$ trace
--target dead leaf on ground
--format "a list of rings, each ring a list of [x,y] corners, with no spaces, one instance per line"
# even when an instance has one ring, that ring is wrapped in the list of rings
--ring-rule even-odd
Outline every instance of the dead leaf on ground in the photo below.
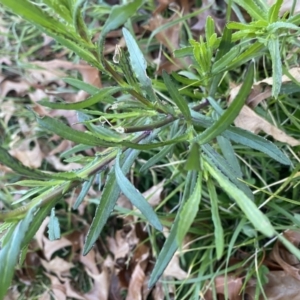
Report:
[[[102,272],[97,274],[92,274],[87,268],[86,270],[89,276],[94,279],[94,284],[92,290],[85,294],[84,295],[85,299],[88,300],[107,300],[109,295],[110,289],[111,280],[114,269],[114,262],[112,258],[108,255],[104,262],[102,264]]]
[[[225,287],[225,285],[228,293],[228,300],[242,300],[242,296],[240,293],[241,290],[243,285],[243,278],[239,277],[236,277],[232,275],[224,276],[220,276],[216,277],[215,282],[215,288],[217,295],[225,295],[225,290],[224,292]],[[213,300],[213,293],[210,287],[205,294],[204,297],[205,300]]]
[[[253,111],[249,106],[254,107],[267,98],[271,96],[271,89],[268,87],[263,90],[261,86],[262,83],[266,83],[271,85],[273,83],[272,78],[267,78],[261,81],[260,81],[253,85],[252,90],[246,102],[250,106],[244,105],[238,116],[235,120],[234,123],[236,126],[254,133],[257,134],[262,131],[271,136],[276,140],[285,143],[289,144],[291,146],[295,146],[300,145],[300,141],[288,135],[283,131],[260,116]],[[230,96],[228,101],[229,105],[234,99],[238,93],[241,87],[241,84],[231,89]],[[294,68],[289,70],[289,71],[295,79],[300,81],[300,68]],[[285,74],[282,78],[283,83],[291,81]]]
[[[154,185],[149,189],[143,193],[143,195],[147,200],[149,204],[153,207],[157,206],[161,201],[161,193],[162,193],[165,181],[166,180],[164,180],[159,183],[155,185]]]
[[[146,276],[145,271],[148,264],[149,251],[150,251],[149,247],[145,244],[140,244],[137,248],[134,253],[134,255],[132,259],[132,263],[136,266],[134,266],[129,285],[126,300],[142,300],[146,298],[142,296],[144,293],[143,288],[145,284]]]
[[[269,256],[269,258],[275,262],[288,274],[298,280],[300,285],[300,262],[296,257],[295,255],[291,254],[279,240],[277,240]],[[300,243],[300,232],[298,231],[289,230],[284,233],[284,237],[292,243],[298,248],[298,247]]]
[[[295,279],[295,278],[284,271],[272,271],[266,275],[268,282],[263,288],[268,300],[299,300],[300,290],[300,284],[299,280]],[[263,300],[265,299],[263,295],[260,295],[259,299],[255,298],[255,291],[257,283],[255,280],[252,285],[245,288],[245,294],[247,295],[247,299],[251,300]]]
[[[20,161],[26,166],[30,167],[31,168],[38,168],[41,166],[44,155],[41,150],[39,144],[36,140],[31,140],[27,139],[22,141],[15,149],[15,147],[9,151],[9,153]],[[34,141],[34,146],[31,150],[30,148],[30,143]]]
[[[226,24],[226,5],[225,1],[206,0],[202,0],[202,4],[201,8],[203,8],[203,11],[199,14],[197,16],[197,21],[191,28],[192,30],[197,32],[198,34],[197,35],[204,33],[205,29],[206,20],[208,16],[212,17],[215,23],[217,33],[218,32],[219,33],[223,32],[223,30]],[[218,15],[218,12],[221,11],[222,10],[222,14]]]
[[[48,261],[41,259],[41,262],[43,266],[48,273],[54,273],[57,277],[59,280],[63,281],[65,277],[70,277],[71,275],[70,271],[74,266],[74,264],[67,261],[57,256],[49,261]]]
[[[166,28],[168,29],[161,30],[155,34],[155,36],[159,42],[163,44],[169,51],[172,54],[175,49],[179,48],[179,39],[180,29],[182,25],[181,21],[173,26]],[[170,18],[166,19],[164,18],[160,15],[155,15],[151,18],[149,20],[147,25],[144,25],[144,28],[152,32],[156,30],[158,28],[175,20],[179,18],[179,17],[175,12]]]

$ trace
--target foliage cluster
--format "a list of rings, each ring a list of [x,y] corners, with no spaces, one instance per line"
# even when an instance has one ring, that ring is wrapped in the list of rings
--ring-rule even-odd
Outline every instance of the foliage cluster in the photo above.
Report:
[[[1,228],[5,228],[0,255],[0,300],[4,296],[10,284],[20,251],[24,257],[28,243],[32,239],[45,217],[51,212],[49,235],[53,240],[60,237],[59,225],[53,209],[58,201],[75,187],[83,186],[73,208],[78,208],[97,176],[101,176],[104,184],[94,217],[85,241],[84,254],[88,253],[98,238],[114,208],[121,191],[140,212],[140,218],[149,224],[148,230],[155,236],[162,230],[169,217],[161,207],[155,211],[143,196],[125,176],[135,164],[139,165],[139,157],[145,161],[138,172],[139,176],[146,177],[151,167],[163,162],[162,177],[168,178],[164,186],[178,186],[177,193],[174,197],[178,205],[170,233],[158,255],[149,283],[150,288],[156,283],[171,259],[195,224],[201,227],[199,236],[210,236],[203,242],[208,245],[202,253],[202,264],[194,271],[198,279],[193,290],[194,295],[198,295],[205,278],[214,279],[205,275],[213,272],[212,265],[218,260],[222,262],[216,274],[228,266],[229,260],[244,236],[246,245],[255,244],[256,248],[261,249],[266,238],[278,237],[294,255],[300,258],[300,251],[281,236],[280,232],[295,225],[299,228],[300,222],[290,213],[281,209],[278,204],[288,199],[278,194],[288,185],[295,186],[294,176],[299,165],[287,147],[232,125],[246,102],[255,78],[259,78],[259,67],[262,59],[266,59],[271,67],[273,80],[272,91],[273,100],[284,106],[286,94],[292,95],[299,92],[299,83],[294,80],[288,89],[282,84],[282,74],[290,75],[287,66],[282,65],[282,54],[285,48],[296,43],[294,32],[299,32],[300,15],[286,14],[280,18],[279,11],[282,1],[278,1],[269,8],[263,0],[250,1],[236,0],[231,3],[233,8],[237,4],[244,8],[253,19],[251,23],[229,22],[221,36],[217,35],[213,18],[207,17],[204,36],[198,40],[190,40],[190,44],[174,52],[176,58],[190,57],[192,63],[191,68],[182,73],[162,74],[162,78],[154,78],[147,67],[147,62],[139,46],[131,26],[130,19],[140,15],[140,8],[145,5],[142,0],[137,0],[109,8],[109,15],[101,29],[98,41],[94,42],[95,31],[84,20],[85,1],[49,0],[36,1],[22,0],[0,0],[3,5],[35,26],[109,78],[111,85],[100,89],[90,85],[77,78],[64,78],[66,83],[91,95],[85,100],[73,103],[41,101],[40,104],[51,109],[77,110],[79,122],[86,126],[85,132],[73,129],[60,120],[46,116],[35,115],[37,126],[46,134],[55,134],[74,143],[73,149],[61,154],[63,158],[84,163],[84,168],[70,172],[51,173],[28,168],[10,155],[5,147],[0,147],[0,162],[12,169],[22,178],[13,184],[30,188],[19,202],[28,202],[13,210],[0,212]],[[251,180],[241,180],[251,176],[246,160],[262,168],[285,168],[292,171],[283,185],[271,195],[261,186],[251,185]],[[118,46],[112,59],[105,57],[103,51],[107,34],[121,27],[128,51]],[[237,69],[242,79],[242,87],[228,108],[223,108],[228,84]],[[94,147],[100,150],[92,157],[82,157],[81,151]],[[277,224],[277,214],[286,216],[285,225]],[[260,196],[254,196],[253,190],[261,191]],[[299,123],[295,120],[292,126],[299,128]],[[108,171],[107,166],[114,161],[114,165]],[[105,120],[104,125],[99,125],[99,120]],[[269,195],[273,201],[265,201]],[[207,227],[207,221],[214,225]]]

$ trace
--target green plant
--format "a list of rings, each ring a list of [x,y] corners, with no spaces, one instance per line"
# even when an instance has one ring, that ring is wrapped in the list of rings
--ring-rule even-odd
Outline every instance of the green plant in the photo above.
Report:
[[[171,177],[182,176],[183,192],[170,234],[158,256],[149,284],[151,288],[160,277],[176,250],[181,247],[184,238],[197,218],[203,197],[210,199],[211,220],[214,226],[215,260],[224,257],[227,236],[223,227],[219,195],[221,190],[231,202],[226,209],[233,203],[237,204],[231,213],[239,217],[240,230],[250,223],[257,239],[276,236],[279,232],[270,221],[268,215],[258,208],[264,201],[255,198],[247,183],[241,181],[243,174],[232,142],[259,151],[264,158],[268,157],[281,164],[289,166],[293,163],[286,154],[273,143],[262,137],[232,126],[250,93],[254,78],[255,62],[269,51],[271,57],[274,83],[272,92],[275,99],[280,95],[282,69],[280,50],[281,41],[292,35],[291,30],[299,31],[300,16],[285,16],[281,19],[278,14],[282,1],[278,1],[269,9],[261,0],[257,5],[242,1],[235,1],[247,10],[254,20],[249,25],[230,21],[221,37],[217,37],[213,19],[208,17],[206,21],[205,38],[200,37],[200,41],[190,40],[191,46],[174,51],[178,58],[190,55],[193,59],[192,68],[197,72],[192,79],[177,74],[169,75],[163,71],[162,81],[155,81],[147,75],[147,64],[132,32],[124,27],[123,31],[128,53],[117,46],[113,62],[104,57],[103,51],[106,35],[121,26],[144,4],[139,0],[111,8],[109,16],[103,26],[97,44],[92,41],[92,33],[85,24],[82,12],[84,1],[58,1],[0,0],[7,7],[34,25],[103,73],[111,77],[116,85],[99,89],[73,78],[64,79],[68,83],[92,95],[86,100],[72,104],[41,101],[42,105],[49,108],[78,111],[80,122],[86,126],[87,132],[75,130],[55,118],[35,116],[38,126],[46,132],[57,135],[78,145],[70,152],[62,154],[67,159],[85,147],[101,147],[102,151],[84,160],[85,165],[82,169],[71,172],[50,173],[27,168],[9,154],[6,149],[0,147],[0,162],[21,175],[30,178],[14,183],[33,188],[35,196],[26,204],[15,210],[0,212],[0,218],[8,229],[2,241],[0,256],[0,275],[0,300],[4,297],[11,280],[20,249],[24,251],[45,217],[51,210],[50,234],[56,239],[59,235],[59,227],[53,208],[58,201],[73,188],[81,185],[82,189],[73,208],[79,206],[98,173],[105,175],[105,185],[85,242],[84,254],[88,253],[97,239],[114,208],[120,192],[124,193],[141,212],[140,217],[161,232],[164,217],[161,211],[156,213],[141,194],[125,176],[140,154],[155,153],[141,168],[140,172],[145,172],[173,152],[179,153],[182,161]],[[223,98],[222,78],[231,71],[241,67],[245,67],[243,85],[231,105],[225,111],[216,99]],[[97,103],[109,105],[113,112],[109,113],[95,109]],[[105,118],[110,126],[95,126],[100,117]],[[293,253],[300,257],[299,250],[284,240]],[[121,102],[115,97],[116,93],[122,93],[124,97]],[[107,174],[106,168],[113,160],[115,164]],[[192,90],[200,86],[202,91],[194,94]],[[207,271],[200,268],[199,274]],[[205,103],[200,103],[199,99],[205,99]],[[262,234],[258,237],[255,229]],[[268,202],[263,208],[269,208]],[[214,252],[207,252],[210,257]]]

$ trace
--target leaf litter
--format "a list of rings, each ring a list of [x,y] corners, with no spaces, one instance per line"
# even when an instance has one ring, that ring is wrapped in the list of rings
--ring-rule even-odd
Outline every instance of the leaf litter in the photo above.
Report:
[[[272,124],[268,121],[256,113],[253,109],[259,104],[270,97],[271,97],[272,93],[270,88],[268,86],[264,91],[261,85],[264,83],[266,83],[271,86],[273,82],[272,78],[267,78],[258,82],[253,85],[252,90],[244,106],[237,117],[234,122],[236,126],[241,128],[252,132],[256,134],[263,132],[271,136],[276,140],[285,143],[289,144],[291,146],[296,146],[300,145],[300,141],[288,135],[276,125]],[[229,105],[231,103],[237,94],[241,87],[241,84],[231,89],[230,95],[228,101]],[[295,78],[298,82],[300,78],[300,68],[294,68],[289,70],[290,74]],[[283,75],[282,80],[283,84],[291,81],[291,79],[285,75]]]

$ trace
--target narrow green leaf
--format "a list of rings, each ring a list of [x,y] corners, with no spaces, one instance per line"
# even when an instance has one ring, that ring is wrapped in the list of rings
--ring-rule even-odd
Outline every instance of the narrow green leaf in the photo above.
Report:
[[[262,43],[258,42],[254,42],[253,44],[247,46],[243,52],[242,52],[235,58],[230,62],[229,62],[227,67],[226,70],[238,67],[246,63],[252,59],[258,56],[261,56],[263,51],[265,51],[265,47]]]
[[[52,201],[46,204],[42,207],[41,206],[37,212],[36,212],[34,216],[34,220],[26,233],[26,234],[22,242],[22,246],[20,247],[23,247],[29,244],[29,243],[35,235],[38,230],[48,214],[49,214],[50,211],[55,205],[62,197],[62,195],[60,195],[52,200]]]
[[[217,139],[218,144],[221,150],[224,157],[237,175],[237,177],[242,178],[243,175],[241,169],[239,162],[235,154],[235,152],[230,141],[226,138],[222,136],[218,136]]]
[[[279,162],[286,165],[291,165],[291,162],[287,156],[273,143],[262,137],[245,130],[231,126],[221,134],[224,137],[235,142],[235,143],[244,145],[251,148],[262,152],[266,154],[270,157]],[[213,125],[213,120],[210,118],[201,114],[201,113],[191,110],[192,117],[192,121],[194,126],[200,126],[206,128]]]
[[[142,214],[146,217],[150,224],[156,228],[157,230],[162,231],[163,228],[156,214],[149,203],[147,201],[144,197],[131,183],[123,173],[120,167],[119,161],[120,159],[120,151],[115,162],[115,173],[117,182],[121,190],[125,196],[129,199],[132,204],[140,210]]]
[[[86,92],[91,95],[93,95],[97,94],[100,90],[100,89],[94,86],[77,79],[73,78],[62,78],[63,81],[72,86],[78,88],[76,89],[82,90]]]
[[[51,118],[47,116],[41,117],[43,118],[37,117],[37,121],[38,125],[47,130],[67,140],[69,140],[79,144],[83,144],[91,146],[108,146],[116,145],[108,141],[102,140],[96,137],[91,134],[76,130],[66,125],[62,122],[56,119]]]
[[[226,131],[222,133],[223,136],[239,144],[241,144],[264,153],[266,154],[275,160],[285,165],[291,165],[291,162],[287,156],[273,143],[262,137],[240,128],[231,127],[230,130],[226,130]]]
[[[83,251],[83,255],[86,255],[91,249],[98,238],[111,213],[112,212],[118,198],[120,191],[120,189],[117,183],[114,168],[112,168],[108,175],[103,191],[102,191],[100,200],[96,210],[95,215],[87,235]],[[129,149],[125,151],[124,156],[125,156],[122,165],[122,172],[127,173],[134,162],[139,153],[139,150],[133,150]],[[144,140],[141,142],[148,142],[152,140],[155,136],[155,134],[151,134]]]
[[[95,177],[95,175],[92,175],[89,180],[84,182],[82,186],[82,188],[79,195],[78,196],[73,206],[73,209],[78,209],[79,205],[81,204],[88,192],[94,181]]]
[[[240,47],[239,46],[235,46],[232,48],[218,60],[216,60],[212,67],[212,72],[213,74],[217,74],[225,70],[228,66],[233,60],[235,58],[239,55],[240,51]]]
[[[224,29],[222,37],[220,41],[220,43],[218,51],[216,57],[216,61],[220,59],[231,49],[234,44],[232,42],[232,31],[226,26]]]
[[[226,130],[238,115],[244,104],[250,92],[253,83],[254,67],[252,63],[250,66],[244,82],[238,94],[230,106],[220,118],[210,127],[196,137],[194,138],[193,142],[198,142],[201,144],[206,144],[214,138],[221,134]]]
[[[182,245],[183,240],[185,237],[196,216],[198,212],[199,206],[201,200],[202,194],[201,196],[202,190],[202,172],[198,172],[198,177],[196,185],[193,192],[189,198],[183,205],[184,205],[181,212],[180,211],[180,216],[177,233],[176,236],[177,242],[179,246]]]
[[[213,165],[217,168],[233,183],[241,190],[252,200],[255,199],[251,190],[246,184],[242,182],[237,179],[238,175],[237,170],[235,169],[217,152],[208,144],[206,144],[202,146],[203,153],[204,152],[207,156],[206,160],[208,160],[209,161],[211,165]],[[243,177],[241,176],[240,176],[241,179]]]
[[[277,21],[279,17],[279,12],[283,2],[283,0],[277,0],[271,7],[269,10],[268,15],[268,19],[269,23],[272,23]]]
[[[128,89],[120,87],[106,87],[99,90],[98,91],[98,92],[92,96],[82,101],[77,102],[73,103],[58,103],[46,101],[38,101],[39,104],[47,107],[55,109],[72,110],[76,110],[86,108],[91,106],[99,102],[107,103],[107,96],[110,96],[118,92],[128,90]]]
[[[34,180],[20,180],[22,181],[18,181],[11,184],[6,184],[9,185],[15,185],[27,187],[49,187],[62,184],[65,181],[61,180],[52,180],[48,181]],[[16,201],[15,203],[17,203]],[[19,202],[19,199],[18,200]]]
[[[83,144],[91,146],[100,146],[109,147],[124,146],[130,148],[141,150],[147,150],[173,144],[184,141],[188,138],[188,133],[182,135],[176,138],[167,141],[154,143],[150,144],[139,144],[135,143],[125,140],[121,140],[117,142],[116,139],[102,135],[101,139],[90,133],[83,132],[73,129],[62,122],[56,119],[51,118],[47,116],[41,118],[37,116],[37,123],[42,127],[49,131],[58,135],[65,139],[72,141],[79,144]],[[99,136],[99,133],[96,135]]]
[[[188,56],[193,56],[193,48],[195,47],[191,46],[186,46],[188,47],[185,47],[178,49],[174,51],[174,57],[178,58],[182,58]]]
[[[185,169],[188,170],[192,170],[199,171],[201,170],[200,155],[199,146],[197,143],[193,143],[190,148],[190,149],[185,165]]]
[[[13,170],[17,173],[22,175],[25,176],[38,179],[44,178],[45,179],[59,179],[63,180],[78,179],[78,177],[76,173],[72,172],[64,172],[53,174],[43,172],[36,169],[32,169],[24,165],[18,160],[9,154],[8,151],[0,147],[0,162]]]
[[[169,234],[158,256],[153,270],[152,270],[148,284],[148,288],[152,288],[159,278],[161,276],[171,260],[174,254],[178,248],[177,237],[176,239],[177,234],[181,211],[183,207],[181,203],[181,205],[177,213]],[[195,187],[196,181],[196,177],[197,173],[193,171],[189,171],[187,175],[186,180],[185,187],[182,199],[182,203],[187,199],[189,198],[193,191]]]
[[[144,172],[154,165],[159,161],[165,157],[172,149],[175,146],[173,145],[168,145],[170,146],[165,146],[162,150],[153,156],[144,164],[142,166],[140,169],[141,174],[143,172]]]
[[[269,39],[268,44],[268,48],[271,56],[272,62],[272,75],[273,79],[272,92],[272,96],[276,98],[277,98],[280,92],[282,80],[282,67],[281,62],[280,51],[279,38],[274,36]]]
[[[64,1],[43,0],[43,3],[47,5],[48,7],[52,8],[55,13],[57,14],[68,23],[71,24],[72,22],[72,17],[70,8],[64,2]]]
[[[151,80],[147,75],[146,68],[147,70],[147,63],[137,43],[134,38],[129,31],[125,28],[123,28],[122,31],[125,39],[129,54],[129,58],[131,63],[131,67],[140,83],[143,88],[146,92],[148,96],[148,97],[151,101],[155,101],[156,97],[153,89]]]
[[[187,101],[182,97],[178,91],[177,87],[175,85],[172,81],[170,77],[164,69],[162,74],[164,82],[169,93],[171,97],[171,98],[175,103],[179,109],[182,113],[186,120],[189,122],[191,121],[191,116],[190,109],[189,109]]]
[[[82,15],[82,8],[86,1],[84,0],[76,0],[75,2],[71,1],[73,2],[72,17],[73,21],[73,25],[75,29],[75,31],[79,34],[81,38],[87,42],[87,43],[92,45],[91,39],[87,28]]]
[[[0,299],[4,299],[4,297],[11,283],[14,273],[16,264],[17,264],[21,248],[22,242],[29,227],[33,219],[34,211],[35,213],[35,207],[28,212],[26,216],[23,220],[19,222],[7,244],[0,250],[0,275],[1,273],[0,280]]]
[[[252,1],[246,0],[234,0],[236,3],[243,7],[254,20],[267,20],[268,8],[268,7],[265,1],[263,0],[250,0]]]
[[[208,43],[210,39],[215,33],[215,28],[214,19],[210,16],[209,15],[206,19],[205,30],[205,35],[207,44]]]
[[[48,232],[49,240],[53,241],[54,240],[60,239],[61,235],[60,231],[60,227],[58,219],[55,215],[55,208],[52,208],[51,211],[50,218],[48,226]]]
[[[210,174],[219,184],[222,189],[231,197],[232,197],[244,213],[248,219],[258,231],[271,238],[275,233],[274,229],[266,215],[263,214],[257,207],[254,202],[250,199],[239,189],[224,176],[215,166],[211,166],[208,160],[206,162],[204,159],[205,168]]]
[[[102,29],[99,40],[100,53],[102,57],[103,47],[106,35],[111,31],[116,29],[125,23],[139,8],[142,4],[143,0],[134,0],[134,1],[127,3],[123,5],[114,5]]]
[[[214,232],[216,249],[217,257],[218,260],[222,258],[224,251],[224,234],[221,220],[219,214],[218,203],[218,199],[216,191],[214,184],[210,178],[209,178],[207,182],[207,186],[210,198],[211,208],[212,218],[214,226]]]

